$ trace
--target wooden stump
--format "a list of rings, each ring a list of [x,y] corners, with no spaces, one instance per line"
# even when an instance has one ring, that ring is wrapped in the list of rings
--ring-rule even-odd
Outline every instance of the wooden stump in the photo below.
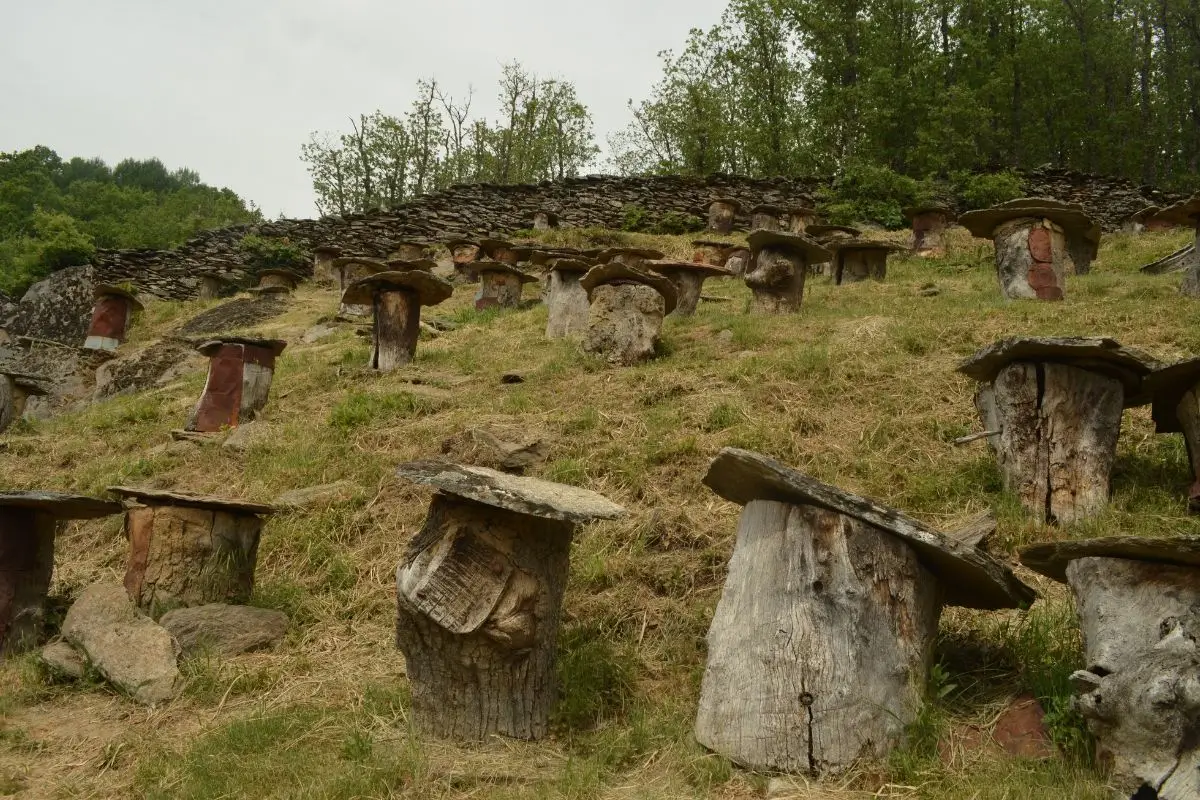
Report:
[[[1038,362],[1017,362],[1004,367],[991,383],[982,384],[975,399],[985,430],[999,430],[1001,435],[988,439],[995,451],[1007,490],[1015,493],[1028,511],[1048,522],[1069,523],[1096,515],[1107,505],[1110,491],[1110,475],[1121,424],[1125,393],[1120,381],[1095,372],[1058,363]]]
[[[913,233],[912,250],[913,254],[923,258],[944,256],[946,251],[944,239],[944,233],[947,226],[947,215],[945,211],[939,210],[930,210],[915,214],[912,218],[912,229]]]
[[[546,301],[548,313],[546,332],[546,338],[582,337],[586,331],[589,314],[589,304],[586,290],[579,284],[583,271],[560,269],[555,269],[550,272],[549,281],[549,291]]]
[[[993,235],[996,251],[997,273],[1002,294],[1009,299],[1063,300],[1065,296],[1066,252],[1065,236],[1062,229],[1047,220],[1026,217],[1007,221],[994,230]]]
[[[545,210],[535,211],[533,222],[533,229],[539,231],[549,230],[557,228],[559,223],[557,215],[550,211]]]
[[[902,740],[905,728],[918,714],[941,608],[937,580],[922,567],[912,550],[891,535],[861,521],[814,506],[757,500],[745,505],[728,576],[708,637],[708,656],[696,725],[697,741],[749,768],[818,774],[845,769],[861,758],[880,759]]]
[[[1179,291],[1186,296],[1193,297],[1200,297],[1200,220],[1197,220],[1195,230],[1195,243],[1188,259],[1185,273]]]
[[[729,253],[724,265],[726,269],[730,270],[734,276],[740,277],[744,277],[750,266],[751,259],[749,250],[745,248],[735,247]]]
[[[393,370],[411,362],[415,356],[420,330],[420,299],[414,291],[401,290],[381,291],[374,296],[373,331],[373,349],[371,357],[371,367],[384,372]]]
[[[339,248],[327,246],[317,246],[313,252],[313,281],[319,284],[326,285],[338,283],[338,277],[333,263],[334,259],[340,257],[342,252]]]
[[[198,299],[204,301],[208,301],[221,298],[229,285],[229,281],[222,276],[216,273],[204,273],[199,276]]]
[[[477,243],[463,241],[455,241],[448,245],[454,266],[456,278],[464,282],[475,282],[479,280],[478,273],[473,265],[479,258],[481,249]]]
[[[156,618],[172,608],[213,603],[245,604],[252,594],[263,515],[271,513],[271,507],[222,499],[136,489],[115,488],[110,491],[132,498],[138,504],[130,504],[125,515],[125,533],[130,545],[124,585],[134,603]]]
[[[186,426],[186,430],[200,432],[216,432],[225,427],[235,427],[241,422],[251,420],[265,405],[269,397],[275,359],[286,346],[285,342],[272,340],[229,339],[205,343],[198,349],[210,358],[209,370],[204,390]]]
[[[801,207],[788,211],[785,215],[785,219],[784,230],[794,233],[805,233],[809,224],[815,219],[816,215],[814,208]]]
[[[806,259],[802,253],[778,246],[767,246],[757,252],[753,265],[745,275],[745,282],[751,288],[753,297],[750,309],[752,313],[782,314],[799,312],[802,302],[807,269]]]
[[[677,303],[672,313],[682,316],[689,316],[695,314],[701,296],[704,281],[710,277],[728,277],[733,274],[725,269],[702,263],[666,260],[654,260],[645,262],[645,266],[665,277],[672,283],[676,291]]]
[[[846,247],[838,249],[835,253],[835,265],[834,282],[838,285],[863,281],[870,279],[883,281],[886,276],[888,250],[881,249],[863,249]]]
[[[737,201],[729,199],[719,199],[712,202],[709,207],[708,218],[708,230],[726,234],[732,231],[738,207]]]
[[[636,283],[603,284],[595,288],[590,297],[589,315],[583,346],[584,351],[602,356],[612,363],[630,365],[653,358],[659,339],[665,311],[664,297],[654,287]]]
[[[301,276],[288,270],[276,269],[267,269],[260,272],[257,288],[264,291],[269,290],[278,290],[282,293],[289,292],[295,289],[301,279]]]
[[[480,287],[475,300],[475,309],[480,310],[494,307],[507,308],[518,308],[521,302],[523,282],[520,276],[511,272],[480,269]]]
[[[54,544],[57,522],[51,514],[33,509],[15,508],[1,508],[0,513],[0,658],[30,649],[39,643],[44,619],[45,602],[51,581],[54,557]]]
[[[8,373],[0,372],[0,432],[4,431],[23,416],[28,398],[32,396],[44,396],[50,393],[49,382],[44,378],[14,372]]]
[[[402,241],[394,244],[389,259],[398,260],[408,262],[419,262],[425,259],[427,255],[427,248],[422,243],[407,241]]]
[[[1082,275],[1089,274],[1091,265],[1098,253],[1098,243],[1082,235],[1075,234],[1066,238],[1068,262],[1067,269],[1068,274]]]
[[[776,231],[780,230],[779,215],[779,210],[775,208],[764,208],[760,207],[752,210],[751,219],[751,226],[752,230],[761,230]]]

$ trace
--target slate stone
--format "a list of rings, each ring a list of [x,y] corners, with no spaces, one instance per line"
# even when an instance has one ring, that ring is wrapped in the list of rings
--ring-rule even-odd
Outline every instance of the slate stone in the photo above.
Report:
[[[290,621],[284,612],[241,605],[210,604],[196,607],[175,609],[162,616],[159,624],[174,636],[181,647],[185,657],[191,657],[208,652],[222,656],[232,656],[273,646],[283,639]]]

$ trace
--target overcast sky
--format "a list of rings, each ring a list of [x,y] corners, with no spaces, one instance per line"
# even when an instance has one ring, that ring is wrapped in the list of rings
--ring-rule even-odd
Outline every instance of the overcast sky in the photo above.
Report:
[[[229,187],[258,204],[267,216],[314,216],[313,195],[298,149],[312,131],[345,129],[348,116],[380,109],[397,115],[408,109],[418,77],[435,77],[453,95],[475,86],[475,110],[494,120],[500,65],[515,58],[540,76],[571,79],[594,116],[598,142],[628,121],[627,98],[642,99],[660,74],[657,52],[681,47],[690,28],[716,24],[727,0],[239,0],[0,0],[0,152],[46,144],[63,156],[98,156],[113,164],[125,157],[160,157],[169,168],[191,167],[209,184]]]

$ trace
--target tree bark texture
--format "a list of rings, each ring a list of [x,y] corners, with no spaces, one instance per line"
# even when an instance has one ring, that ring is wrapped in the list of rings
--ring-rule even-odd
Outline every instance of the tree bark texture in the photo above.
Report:
[[[588,325],[582,348],[587,352],[601,355],[614,364],[630,365],[653,358],[659,338],[666,304],[661,294],[649,285],[631,283],[627,284],[603,284],[593,289],[589,311]]]
[[[677,304],[672,314],[679,316],[689,316],[694,315],[697,309],[705,279],[704,275],[692,270],[680,270],[664,273],[676,286],[678,294]]]
[[[14,381],[6,375],[0,375],[0,432],[5,431],[16,420],[20,418],[23,411],[24,399],[24,392],[17,388]]]
[[[510,273],[493,271],[482,271],[480,277],[480,286],[475,301],[475,309],[480,310],[494,307],[507,308],[518,308],[521,301],[523,284],[518,276]]]
[[[835,254],[836,263],[835,282],[838,286],[845,283],[861,282],[870,279],[881,281],[886,278],[887,251],[874,249],[866,250],[844,249]]]
[[[411,362],[415,356],[420,330],[420,309],[419,298],[415,292],[403,290],[377,292],[374,302],[374,340],[371,366],[379,371],[388,372]]]
[[[992,383],[981,385],[975,400],[985,429],[1001,433],[988,439],[996,454],[1006,489],[1016,495],[1027,510],[1045,522],[1069,523],[1096,515],[1107,505],[1110,491],[1110,475],[1121,425],[1124,395],[1120,381],[1092,372],[1057,363],[1016,362],[1002,369]]]
[[[944,234],[947,224],[945,213],[937,211],[930,211],[921,214],[915,215],[912,220],[913,239],[912,248],[913,253],[920,257],[939,257],[944,256],[946,251],[944,239]]]
[[[546,303],[548,312],[546,338],[582,337],[587,329],[589,313],[589,305],[587,293],[580,284],[581,272],[554,270],[550,272],[550,285]]]
[[[710,204],[708,218],[708,230],[720,233],[728,233],[732,231],[736,212],[735,207],[728,203],[717,201]]]
[[[903,738],[904,729],[918,714],[941,609],[939,584],[901,540],[861,521],[817,507],[756,500],[744,506],[729,574],[708,637],[708,656],[695,730],[698,742],[750,768],[815,774],[842,770],[859,759],[880,759]]]
[[[751,230],[765,230],[778,231],[780,226],[778,217],[768,213],[758,212],[752,215]]]
[[[1067,567],[1067,577],[1077,600],[1077,611],[1084,637],[1088,668],[1072,677],[1081,690],[1077,705],[1097,739],[1097,757],[1111,769],[1113,781],[1124,797],[1156,797],[1165,800],[1200,799],[1200,744],[1195,733],[1200,716],[1200,656],[1195,645],[1200,632],[1200,569],[1126,559],[1091,557],[1073,560]],[[1146,795],[1144,786],[1156,791]]]
[[[1039,219],[1021,218],[1000,225],[994,233],[998,279],[1003,296],[1009,299],[1021,299],[1062,300],[1065,295],[1066,251],[1065,238],[1061,229]]]
[[[258,516],[184,506],[133,506],[126,511],[125,528],[130,547],[124,584],[132,600],[155,618],[173,608],[214,603],[245,604],[252,594],[262,520]]]
[[[434,496],[426,522],[397,572],[398,594],[397,644],[405,656],[413,694],[414,719],[422,730],[440,737],[473,742],[497,734],[523,739],[538,739],[547,734],[549,715],[556,698],[555,655],[573,531],[572,524],[538,518],[439,494]]]
[[[57,523],[53,516],[29,509],[7,508],[0,514],[0,657],[25,651],[37,645],[42,633],[46,598],[51,581]]]
[[[275,353],[271,349],[238,343],[224,344],[210,356],[209,370],[203,393],[186,426],[189,431],[214,432],[226,427],[236,427],[240,422],[251,420],[267,403],[273,376]]]
[[[198,299],[203,301],[219,299],[224,285],[220,280],[210,277],[201,277],[198,292]]]
[[[1189,511],[1194,514],[1200,513],[1200,385],[1184,393],[1176,409],[1176,414],[1181,427],[1194,479],[1189,491]]]
[[[1186,296],[1193,297],[1200,297],[1200,221],[1196,225],[1195,244],[1188,262],[1180,288],[1180,292]]]
[[[765,247],[753,258],[753,263],[745,277],[745,281],[752,291],[751,312],[772,314],[797,313],[802,303],[807,267],[803,255],[779,248]]]
[[[335,257],[333,253],[327,252],[317,252],[314,254],[313,275],[313,281],[319,284],[326,285],[338,283],[334,268],[332,263]]]

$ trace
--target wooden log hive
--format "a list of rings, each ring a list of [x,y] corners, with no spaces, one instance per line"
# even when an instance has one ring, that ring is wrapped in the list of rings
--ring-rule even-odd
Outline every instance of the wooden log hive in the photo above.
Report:
[[[760,204],[751,209],[751,230],[761,230],[776,231],[780,230],[780,218],[784,211],[780,207],[769,204]]]
[[[294,290],[303,279],[301,275],[291,270],[271,268],[262,270],[258,274],[258,283],[255,288],[260,292],[268,292],[289,293]]]
[[[1096,739],[1098,757],[1120,798],[1178,800],[1200,797],[1200,741],[1196,736],[1196,720],[1200,718],[1200,654],[1195,645],[1200,632],[1200,536],[1171,539],[1117,537],[1039,544],[1024,549],[1019,556],[1025,565],[1071,587],[1084,641],[1086,668],[1071,676],[1078,695],[1075,704]]]
[[[51,393],[51,382],[48,378],[10,371],[0,372],[0,433],[6,430],[17,420],[22,418],[29,396],[45,396]]]
[[[334,266],[334,260],[342,256],[343,252],[340,248],[330,245],[319,245],[313,248],[313,281],[321,285],[337,284],[339,280],[337,272]]]
[[[728,235],[732,231],[737,213],[740,207],[738,201],[732,198],[725,197],[715,199],[710,203],[708,211],[708,221],[707,230]]]
[[[681,316],[690,316],[695,314],[701,296],[704,280],[713,277],[732,277],[733,273],[723,268],[695,262],[683,262],[667,260],[647,260],[643,265],[649,269],[665,276],[675,285],[677,292],[677,305],[672,313]]]
[[[233,291],[234,282],[224,274],[213,271],[207,271],[196,274],[198,279],[197,298],[203,301],[216,300]]]
[[[775,314],[796,313],[800,310],[809,262],[831,259],[831,253],[805,234],[799,234],[759,230],[751,233],[748,239],[751,251],[750,264],[743,278],[753,293],[751,312]]]
[[[1185,259],[1186,266],[1180,289],[1181,294],[1191,297],[1200,297],[1200,235],[1200,192],[1187,199],[1160,211],[1150,218],[1150,222],[1157,225],[1172,227],[1176,226],[1192,228],[1195,233],[1195,240],[1190,256]]]
[[[961,364],[959,371],[980,382],[975,402],[1003,477],[1005,488],[1017,496],[1030,515],[1049,523],[1069,523],[1096,515],[1107,505],[1110,492],[1110,476],[1124,409],[1146,403],[1142,380],[1157,364],[1144,354],[1106,338],[1015,338],[1006,339],[983,349]]]
[[[734,243],[714,240],[696,240],[691,243],[694,249],[691,261],[718,267],[724,267],[731,251],[738,247]]]
[[[214,603],[245,604],[252,596],[259,543],[263,519],[275,511],[272,506],[216,497],[177,492],[113,486],[109,491],[125,500],[125,531],[130,547],[123,584],[134,603],[155,618],[174,608]]]
[[[455,239],[446,243],[454,266],[456,279],[463,282],[474,282],[478,280],[478,276],[473,266],[482,254],[480,244],[476,241],[461,239]]]
[[[411,362],[415,355],[420,329],[420,306],[436,305],[449,298],[453,292],[451,284],[422,269],[413,268],[403,271],[390,271],[378,273],[356,281],[347,288],[342,298],[342,305],[369,305],[373,310],[373,345],[370,363],[371,368],[386,372]]]
[[[497,261],[485,260],[476,262],[475,267],[480,279],[480,285],[475,297],[474,305],[477,311],[495,307],[504,308],[518,308],[521,303],[523,288],[526,283],[536,282],[537,278],[509,264]]]
[[[120,504],[89,497],[52,492],[11,491],[0,492],[0,658],[30,649],[40,642],[45,614],[45,604],[53,572],[55,540],[61,520],[88,519],[120,513]]]
[[[408,262],[423,262],[428,259],[429,252],[428,247],[425,243],[411,240],[400,240],[392,244],[389,256],[389,260]]]
[[[84,344],[85,349],[113,351],[125,340],[128,328],[134,314],[143,310],[143,306],[130,291],[118,286],[102,284],[95,287],[93,312]]]
[[[849,226],[830,224],[810,224],[807,228],[805,233],[829,251],[830,255],[826,258],[810,262],[808,266],[809,272],[814,275],[827,274],[832,278],[834,274],[834,264],[832,258],[833,249],[836,244],[842,241],[862,238],[862,233],[859,229]]]
[[[186,430],[200,432],[214,432],[251,420],[266,405],[272,381],[275,360],[287,346],[285,341],[228,337],[203,343],[196,350],[210,358],[210,364],[204,390],[186,426]]]
[[[694,731],[699,743],[748,768],[814,774],[846,770],[859,760],[881,759],[903,740],[905,728],[919,713],[943,603],[988,609],[1026,606],[1036,596],[1008,568],[976,548],[952,540],[893,509],[814,480],[762,455],[725,447],[713,462],[703,481],[721,497],[743,506],[727,580],[707,636],[708,654]]]
[[[378,273],[389,271],[387,264],[381,260],[358,257],[342,257],[334,259],[333,264],[339,291],[344,293],[349,286],[357,281]],[[339,315],[350,317],[366,317],[372,314],[372,305],[348,304],[342,302],[339,307]]]
[[[914,255],[924,258],[945,256],[946,250],[944,236],[945,231],[955,218],[954,212],[944,206],[935,204],[911,207],[903,210],[904,216],[910,221],[913,234],[911,251]]]
[[[575,526],[595,520],[618,518],[625,510],[594,492],[532,478],[518,477],[485,468],[413,461],[398,468],[398,476],[436,488],[425,524],[410,545],[397,573],[397,644],[406,658],[406,670],[413,692],[413,719],[420,729],[435,736],[475,742],[496,734],[522,739],[538,739],[547,734],[549,715],[556,698],[555,655],[563,594],[569,570],[569,552]]]
[[[533,229],[538,231],[551,230],[559,227],[559,220],[557,214],[549,210],[543,209],[535,212],[533,219]]]
[[[1148,375],[1145,380],[1145,389],[1152,402],[1152,417],[1155,423],[1157,433],[1182,433],[1187,451],[1193,479],[1188,494],[1188,511],[1193,514],[1200,514],[1200,358],[1192,358],[1161,367]]]
[[[794,233],[806,233],[809,226],[814,223],[817,217],[815,209],[808,205],[800,205],[786,209],[783,218],[783,230]]]
[[[888,256],[900,248],[890,244],[862,239],[843,239],[832,241],[827,247],[833,252],[833,278],[835,285],[871,280],[882,281],[886,278]]]
[[[629,365],[650,359],[655,355],[664,317],[673,311],[677,303],[676,286],[666,277],[644,269],[614,261],[591,268],[579,282],[589,298],[589,316],[583,344],[584,351],[602,356],[612,364]]]
[[[546,337],[552,339],[570,337],[580,338],[586,333],[589,314],[589,302],[587,292],[580,283],[581,278],[595,264],[581,259],[562,258],[550,261],[549,283],[546,301],[548,315],[546,331]]]

